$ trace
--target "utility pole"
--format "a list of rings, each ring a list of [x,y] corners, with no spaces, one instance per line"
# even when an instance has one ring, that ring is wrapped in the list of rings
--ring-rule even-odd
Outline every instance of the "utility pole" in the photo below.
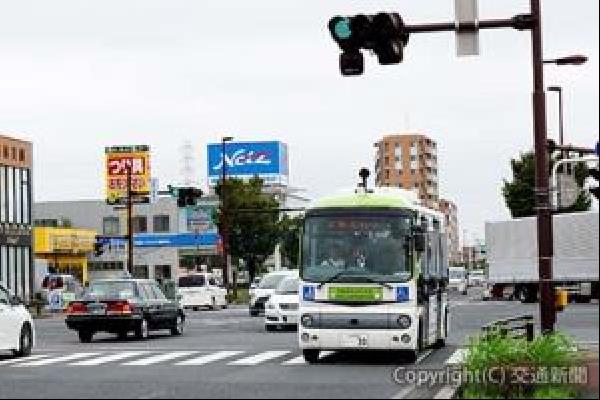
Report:
[[[227,176],[227,166],[226,143],[234,139],[231,137],[222,137],[221,143],[222,145],[222,158],[221,200],[222,214],[221,233],[223,245],[223,260],[224,264],[223,271],[223,282],[225,287],[229,290],[230,283],[229,278],[230,269],[229,250],[229,214],[227,198],[227,186],[226,182]]]
[[[128,251],[127,268],[130,275],[134,274],[133,273],[134,244],[133,231],[133,205],[132,174],[132,167],[130,164],[127,168],[127,224],[128,228],[127,231]]]

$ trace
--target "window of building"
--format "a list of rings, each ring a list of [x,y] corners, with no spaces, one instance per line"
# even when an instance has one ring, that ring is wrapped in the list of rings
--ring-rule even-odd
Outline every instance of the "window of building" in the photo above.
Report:
[[[132,218],[133,232],[136,233],[146,233],[148,232],[148,228],[147,217],[145,216],[136,216]]]
[[[24,149],[20,149],[19,152],[19,162],[24,162],[25,160],[25,153]]]
[[[170,265],[157,265],[153,268],[155,268],[155,274],[154,276],[156,280],[161,280],[170,279],[172,278],[171,267]]]
[[[103,219],[103,231],[104,235],[109,236],[115,236],[120,235],[120,222],[119,217],[106,217],[104,218]]]
[[[385,172],[385,179],[390,179],[390,172],[391,171],[387,170]]]
[[[157,215],[153,217],[153,231],[156,233],[166,233],[170,232],[170,219],[169,215]]]
[[[133,272],[132,274],[134,278],[139,279],[149,279],[149,270],[147,265],[137,265],[133,267]]]

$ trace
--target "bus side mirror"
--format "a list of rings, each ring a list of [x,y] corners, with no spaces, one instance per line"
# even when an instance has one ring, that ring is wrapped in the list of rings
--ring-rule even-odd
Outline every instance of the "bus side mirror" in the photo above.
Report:
[[[425,252],[427,247],[426,238],[424,230],[420,227],[416,227],[413,232],[414,235],[415,251],[420,253]]]

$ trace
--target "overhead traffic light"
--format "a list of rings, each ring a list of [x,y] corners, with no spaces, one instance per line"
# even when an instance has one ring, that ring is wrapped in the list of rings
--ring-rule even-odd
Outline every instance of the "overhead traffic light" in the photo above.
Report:
[[[588,176],[592,178],[596,181],[596,186],[589,189],[590,193],[595,197],[600,200],[600,168],[596,167],[598,168],[588,170]]]
[[[329,21],[329,29],[333,38],[342,50],[340,58],[340,68],[343,75],[349,76],[362,74],[364,70],[364,58],[361,50],[371,50],[376,54],[381,65],[389,65],[402,63],[404,55],[404,47],[408,44],[409,34],[401,17],[398,13],[379,13],[374,15],[336,16]]]
[[[104,247],[104,243],[96,241],[94,244],[94,254],[96,257],[100,257],[105,251]]]

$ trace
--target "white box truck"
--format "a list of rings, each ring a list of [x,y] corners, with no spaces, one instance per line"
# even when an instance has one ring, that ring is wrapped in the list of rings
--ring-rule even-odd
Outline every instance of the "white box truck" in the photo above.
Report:
[[[498,299],[507,297],[525,302],[536,302],[539,297],[538,249],[537,242],[537,219],[533,217],[507,221],[486,223],[486,242],[488,246],[489,277],[492,298]],[[599,212],[585,212],[583,213],[562,214],[553,216],[554,257],[553,262],[553,277],[557,289],[564,289],[568,291],[570,300],[581,302],[587,302],[598,298],[599,266]]]

